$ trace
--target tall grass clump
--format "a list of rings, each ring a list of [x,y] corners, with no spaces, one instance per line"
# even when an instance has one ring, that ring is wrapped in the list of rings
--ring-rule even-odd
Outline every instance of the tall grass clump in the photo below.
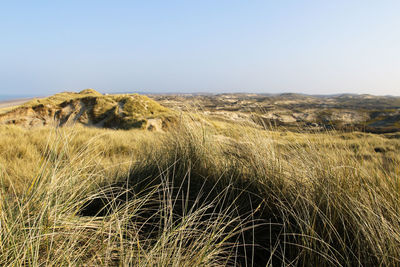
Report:
[[[358,133],[347,134],[334,132],[301,134],[266,129],[262,130],[244,125],[211,121],[198,115],[183,115],[175,128],[163,133],[76,128],[57,129],[47,143],[39,140],[50,131],[22,132],[7,128],[9,143],[24,136],[32,137],[32,142],[27,144],[35,153],[31,154],[20,147],[20,162],[32,161],[37,154],[40,168],[35,169],[31,179],[13,179],[19,171],[12,165],[13,172],[4,167],[17,155],[0,142],[5,151],[0,159],[2,167],[0,205],[0,265],[86,265],[171,266],[400,266],[399,161],[400,143],[394,139]]]
[[[220,209],[220,204],[229,189],[220,192],[220,198],[206,203],[199,200],[192,204],[192,208],[187,208],[188,197],[178,198],[179,194],[173,193],[184,190],[183,185],[177,189],[167,180],[139,191],[108,182],[102,170],[98,168],[96,160],[100,157],[95,146],[96,140],[91,138],[77,150],[71,145],[78,136],[71,130],[59,129],[52,133],[42,151],[44,156],[40,161],[40,167],[25,188],[13,191],[13,180],[2,171],[0,193],[0,265],[5,266],[78,266],[82,265],[97,266],[119,265],[138,266],[216,266],[233,265],[237,257],[238,238],[243,230],[242,218],[236,215],[233,208]],[[85,214],[86,208],[101,199],[101,210],[94,214]],[[184,211],[178,214],[177,209]]]
[[[189,196],[197,196],[196,191],[206,188],[207,195],[202,197],[203,202],[216,198],[219,192],[228,186],[232,188],[227,197],[227,202],[235,201],[237,215],[241,218],[250,218],[259,225],[242,233],[244,247],[240,252],[246,259],[240,263],[260,265],[273,264],[309,266],[362,266],[380,265],[391,266],[400,264],[400,254],[399,173],[395,166],[386,167],[378,160],[368,164],[341,143],[333,133],[312,136],[294,135],[285,144],[274,131],[260,131],[235,125],[240,134],[222,135],[214,128],[209,127],[208,122],[200,123],[197,119],[185,118],[181,127],[165,136],[160,146],[151,154],[141,159],[142,165],[135,169],[131,175],[131,183],[140,184],[138,177],[155,177],[161,172],[176,184],[182,183],[182,178],[190,174],[190,187]]]

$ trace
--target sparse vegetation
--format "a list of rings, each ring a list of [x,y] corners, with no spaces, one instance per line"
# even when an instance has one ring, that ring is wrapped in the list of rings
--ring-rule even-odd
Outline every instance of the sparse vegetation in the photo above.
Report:
[[[313,131],[319,130],[323,132],[327,129],[339,129],[345,131],[359,131],[375,133],[387,133],[400,131],[400,98],[392,96],[350,95],[313,96],[307,95],[286,93],[277,95],[253,94],[226,94],[214,95],[210,94],[200,95],[152,95],[154,99],[166,106],[174,109],[189,110],[195,109],[208,115],[212,114],[216,116],[235,121],[252,120],[259,124],[263,124],[278,126],[282,129],[294,131],[308,131],[312,125]]]

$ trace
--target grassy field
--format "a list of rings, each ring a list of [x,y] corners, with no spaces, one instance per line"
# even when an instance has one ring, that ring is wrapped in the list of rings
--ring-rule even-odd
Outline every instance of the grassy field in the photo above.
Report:
[[[176,126],[167,132],[152,132],[140,130],[117,130],[90,128],[81,126],[58,128],[42,127],[26,129],[15,126],[0,126],[0,266],[37,266],[41,265],[100,266],[128,265],[137,266],[329,266],[400,266],[400,139],[398,134],[378,135],[354,132],[299,133],[252,128],[248,126],[184,115]]]

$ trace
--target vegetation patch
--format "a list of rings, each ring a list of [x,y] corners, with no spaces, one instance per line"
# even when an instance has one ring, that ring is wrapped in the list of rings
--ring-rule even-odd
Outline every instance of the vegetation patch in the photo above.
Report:
[[[54,129],[47,127],[26,129],[12,125],[0,126],[0,182],[0,265],[38,265],[59,264],[87,265],[184,266],[266,265],[335,266],[374,265],[395,266],[400,263],[400,218],[398,214],[400,199],[398,188],[400,140],[393,133],[384,136],[353,132],[300,133],[262,130],[246,125],[221,122],[215,125],[198,115],[184,116],[178,126],[167,132],[151,132],[132,129],[125,131],[78,126]]]
[[[54,95],[47,98],[33,100],[15,109],[0,115],[0,123],[7,124],[16,124],[28,127],[44,125],[68,125],[78,123],[88,126],[102,127],[118,129],[143,128],[149,127],[153,129],[159,129],[166,128],[168,124],[172,123],[175,113],[169,109],[162,106],[150,98],[136,94],[114,95],[103,95],[92,89],[87,89],[77,93],[71,93],[67,92]],[[154,123],[158,123],[160,125],[155,127]]]

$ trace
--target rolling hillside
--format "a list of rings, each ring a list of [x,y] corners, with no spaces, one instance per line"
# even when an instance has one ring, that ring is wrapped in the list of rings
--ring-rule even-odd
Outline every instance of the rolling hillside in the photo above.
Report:
[[[136,94],[104,95],[92,89],[87,89],[77,93],[64,92],[45,98],[32,100],[5,113],[0,115],[0,124],[12,124],[27,127],[31,127],[49,125],[61,126],[74,124],[78,123],[87,126],[118,129],[143,128],[151,130],[161,130],[167,127],[173,119],[174,114],[171,110],[144,96]]]

